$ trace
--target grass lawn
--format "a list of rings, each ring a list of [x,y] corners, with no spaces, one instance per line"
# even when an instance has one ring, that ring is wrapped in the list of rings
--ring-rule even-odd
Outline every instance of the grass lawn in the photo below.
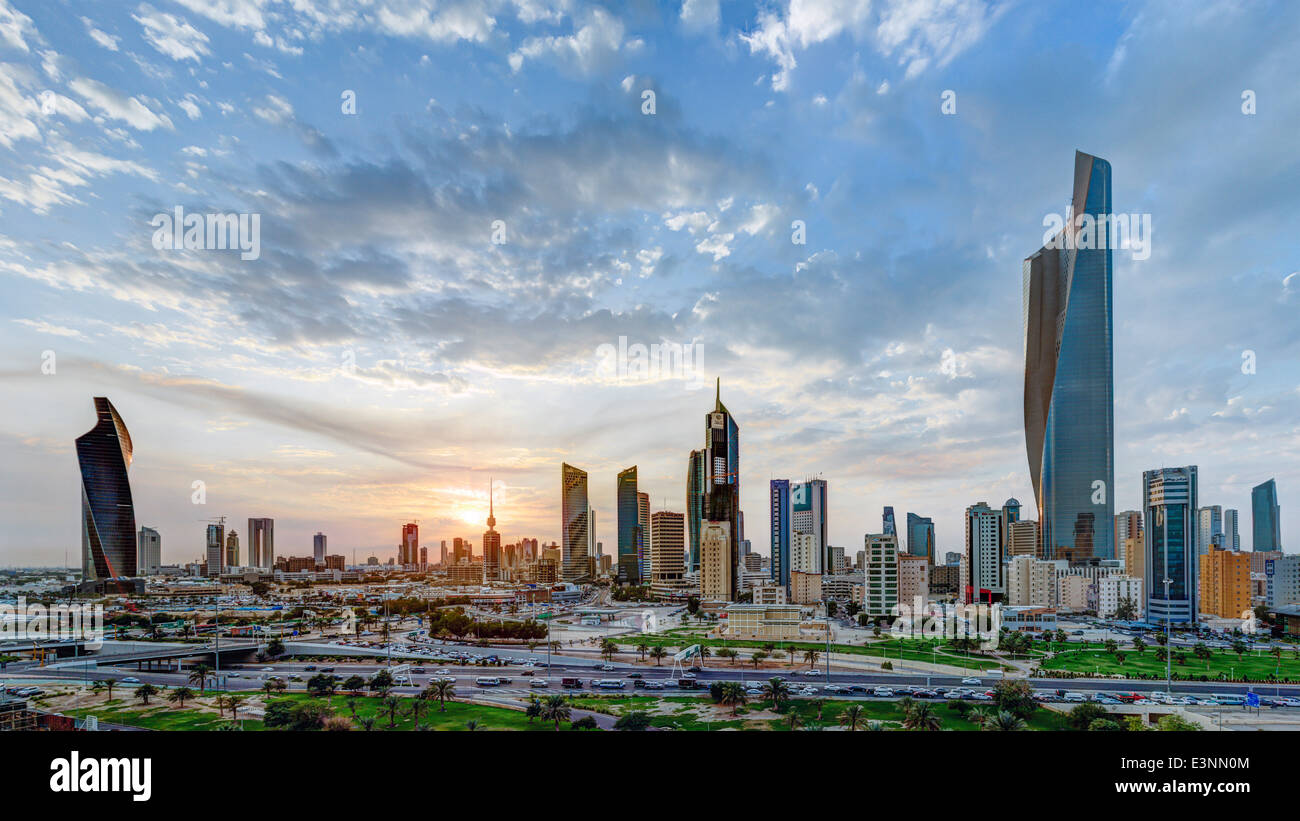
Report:
[[[139,703],[115,699],[97,707],[63,710],[64,714],[80,718],[88,714],[97,716],[101,721],[156,730],[214,730],[229,722],[229,712],[226,718],[218,718],[216,714],[189,707],[179,709],[168,703],[155,700],[146,709],[129,709]],[[507,708],[448,701],[442,713],[436,701],[428,704],[420,719],[421,725],[437,730],[466,730],[467,721],[476,721],[478,730],[544,731],[553,729],[553,725],[537,720],[530,722],[522,711]],[[378,696],[364,696],[354,699],[357,718],[375,717],[375,731],[413,730],[415,719],[406,712],[413,699],[404,696],[396,715],[396,727],[390,727],[390,716]],[[335,715],[350,717],[352,713],[347,703],[348,697],[337,695],[332,700]],[[296,693],[277,696],[271,700],[297,702],[314,700],[306,694]],[[243,730],[260,731],[265,729],[260,719],[242,718]],[[568,723],[562,723],[561,729],[568,729]]]
[[[1267,654],[1248,653],[1239,658],[1234,652],[1215,649],[1211,658],[1207,661],[1196,658],[1189,650],[1175,650],[1172,671],[1175,678],[1198,679],[1203,675],[1212,680],[1232,676],[1237,679],[1266,680],[1276,671],[1281,679],[1300,680],[1300,662],[1291,651],[1284,652],[1280,662]],[[1155,660],[1155,647],[1148,647],[1142,654],[1130,647],[1121,647],[1119,653],[1125,656],[1123,664],[1103,649],[1084,649],[1064,651],[1040,663],[1043,670],[1065,670],[1083,673],[1146,675],[1163,678],[1167,663]],[[1184,658],[1184,663],[1179,662],[1180,651]]]
[[[652,726],[691,730],[747,729],[790,731],[788,715],[793,712],[799,718],[797,727],[836,728],[847,706],[855,704],[862,708],[862,717],[858,730],[864,731],[869,721],[882,721],[888,731],[902,729],[903,713],[897,701],[862,701],[824,700],[820,705],[812,699],[797,699],[790,701],[779,719],[764,714],[771,712],[771,702],[758,700],[739,707],[735,718],[730,717],[731,708],[717,708],[718,720],[707,721],[700,714],[700,710],[710,708],[712,703],[706,698],[683,696],[656,697],[644,696],[579,696],[573,700],[574,706],[618,716],[635,711],[648,712]],[[947,706],[948,702],[932,701],[928,702],[940,718],[944,730],[969,731],[979,730],[978,726]],[[1063,714],[1040,707],[1027,722],[1028,730],[1057,730],[1065,727]]]
[[[922,639],[900,639],[891,638],[862,645],[832,644],[830,649],[835,653],[866,656],[888,660],[932,662],[973,670],[998,669],[1002,664],[994,658],[973,655],[947,647],[941,642]],[[681,648],[694,644],[715,648],[725,647],[738,650],[742,654],[735,660],[736,666],[749,663],[749,655],[771,643],[788,657],[793,654],[796,668],[803,659],[804,651],[812,650],[824,655],[826,644],[816,642],[766,642],[755,640],[725,640],[714,637],[704,637],[687,633],[678,636],[675,630],[662,634],[648,634],[637,636],[635,642],[617,641],[624,651],[633,650],[642,642],[651,647],[660,646]],[[931,649],[937,644],[941,650],[936,655]],[[1030,655],[1042,655],[1037,650]]]

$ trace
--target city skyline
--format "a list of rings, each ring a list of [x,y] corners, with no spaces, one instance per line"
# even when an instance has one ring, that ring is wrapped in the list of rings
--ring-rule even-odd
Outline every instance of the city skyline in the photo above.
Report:
[[[165,563],[203,556],[207,518],[275,519],[279,556],[308,556],[315,532],[327,533],[338,554],[395,556],[395,528],[419,519],[427,544],[462,536],[480,546],[492,475],[504,541],[562,542],[554,467],[567,462],[587,471],[595,541],[616,545],[616,473],[632,463],[652,509],[687,513],[685,466],[716,377],[746,435],[741,507],[755,551],[766,554],[770,478],[823,475],[831,484],[828,544],[854,550],[888,507],[933,519],[936,553],[958,549],[969,504],[1036,497],[1024,462],[1021,260],[1044,241],[1044,216],[1067,211],[1070,156],[1080,150],[1114,163],[1113,210],[1152,215],[1151,257],[1114,253],[1114,511],[1142,508],[1142,472],[1162,466],[1198,465],[1200,503],[1251,514],[1251,488],[1276,478],[1283,548],[1300,523],[1292,497],[1300,482],[1294,315],[1300,292],[1284,203],[1295,185],[1291,144],[1300,114],[1282,58],[1300,31],[1295,15],[1217,8],[1191,20],[1173,3],[1112,4],[1113,16],[1026,8],[1009,15],[973,2],[960,42],[937,36],[934,19],[900,17],[888,4],[820,26],[777,4],[769,15],[730,6],[697,19],[675,3],[623,15],[581,3],[541,20],[503,10],[488,28],[402,31],[375,18],[305,20],[287,7],[249,27],[222,13],[166,1],[144,10],[71,3],[72,10],[0,0],[7,17],[0,96],[0,273],[9,295],[0,311],[0,377],[11,400],[0,411],[4,521],[0,565],[75,564],[80,532],[75,438],[87,430],[87,398],[109,396],[132,430],[135,525],[158,530]],[[260,213],[260,257],[155,250],[150,219],[182,206],[187,213]],[[632,343],[701,344],[703,370],[643,380],[605,373],[598,349]],[[1073,88],[1043,132],[1045,88]],[[1069,29],[1066,60],[1043,34]],[[1213,162],[1226,148],[1241,160],[1229,173]],[[1198,46],[1218,55],[1213,73],[1196,57]],[[1258,96],[1258,114],[1243,112],[1243,90]],[[355,93],[357,115],[340,111],[344,91]],[[805,225],[806,244],[791,242],[795,220]],[[1139,117],[1157,100],[1167,117]]]

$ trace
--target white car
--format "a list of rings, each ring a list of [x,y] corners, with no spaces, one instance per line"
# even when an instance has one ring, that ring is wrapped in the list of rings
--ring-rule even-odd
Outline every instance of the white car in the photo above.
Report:
[[[610,664],[604,664],[599,667],[600,671],[611,672],[615,670],[614,666]]]
[[[819,677],[823,675],[823,672],[811,669],[804,672],[803,675],[807,677]]]
[[[693,673],[688,672],[682,674],[681,678],[685,680],[694,680],[698,677]]]
[[[263,673],[264,672],[274,672],[275,668],[271,667],[267,667],[262,668]]]
[[[534,688],[545,688],[549,686],[549,682],[548,679],[542,678],[534,678],[531,682],[530,686]]]
[[[873,694],[878,697],[893,697],[894,693],[893,689],[886,687],[876,687]]]
[[[128,676],[121,679],[120,681],[123,683],[140,683],[140,679],[136,677],[132,676]]]
[[[746,690],[746,694],[749,696],[762,696],[765,692],[760,688],[752,687]]]
[[[966,685],[980,686],[982,683],[981,679],[973,677],[966,677],[961,680],[961,684]]]

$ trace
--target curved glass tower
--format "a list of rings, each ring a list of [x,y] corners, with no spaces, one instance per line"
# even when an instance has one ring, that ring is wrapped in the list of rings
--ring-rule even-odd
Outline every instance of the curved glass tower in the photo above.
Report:
[[[136,534],[133,503],[127,472],[133,457],[132,440],[119,414],[106,397],[94,397],[94,403],[98,421],[94,428],[75,440],[81,476],[83,580],[94,580],[137,576]]]
[[[1058,234],[1023,264],[1023,291],[1025,342],[1024,415],[1027,453],[1040,522],[1040,553],[1044,558],[1077,561],[1114,558],[1113,529],[1113,440],[1112,256],[1108,228],[1111,211],[1111,168],[1107,161],[1076,151],[1071,217]]]
[[[587,472],[563,462],[561,467],[562,493],[562,577],[564,581],[578,581],[587,576],[587,561],[590,543]]]

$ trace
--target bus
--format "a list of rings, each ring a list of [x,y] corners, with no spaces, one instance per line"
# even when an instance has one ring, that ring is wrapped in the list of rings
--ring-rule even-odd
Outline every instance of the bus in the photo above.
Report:
[[[475,679],[476,685],[486,687],[500,686],[500,679],[496,677],[482,676]]]
[[[1238,694],[1211,694],[1211,698],[1221,705],[1230,706],[1243,706],[1245,703],[1245,696]]]
[[[620,679],[599,679],[593,681],[593,687],[601,689],[618,689],[620,690],[625,688],[625,682]]]

